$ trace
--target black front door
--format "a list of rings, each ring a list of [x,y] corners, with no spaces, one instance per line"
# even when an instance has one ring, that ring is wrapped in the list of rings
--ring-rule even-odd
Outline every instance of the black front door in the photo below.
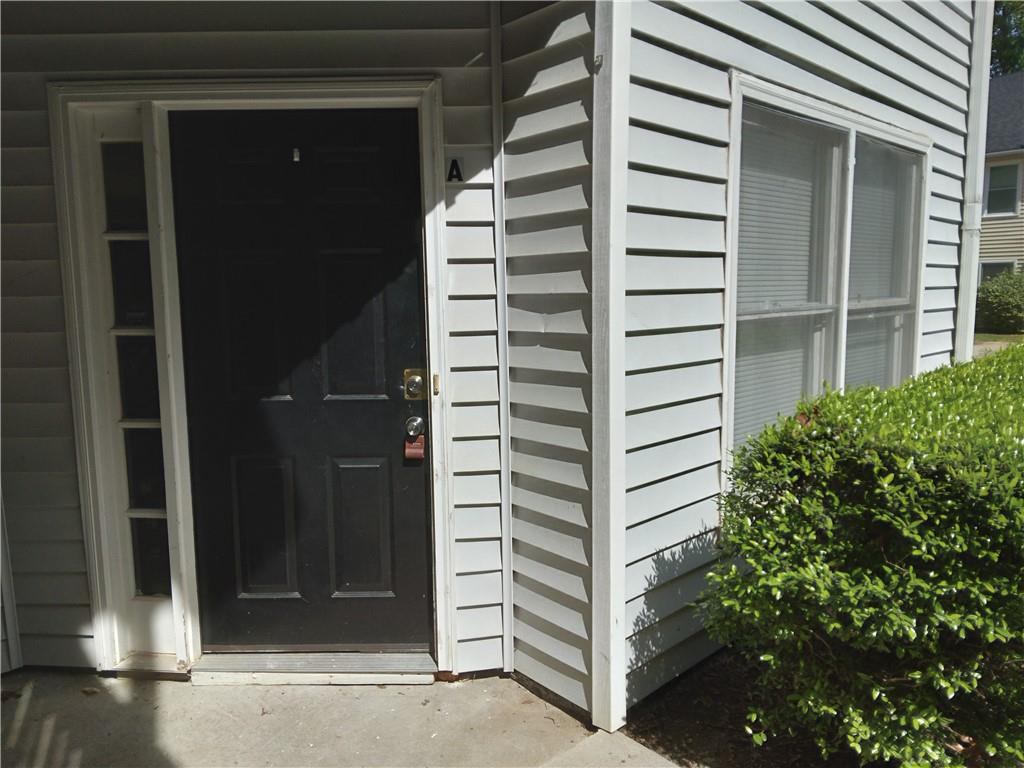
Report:
[[[269,110],[172,113],[170,123],[176,236],[180,281],[193,503],[204,650],[428,650],[433,638],[428,517],[429,453],[419,460],[405,456],[405,423],[411,417],[428,418],[427,401],[406,398],[404,370],[426,368],[417,113],[413,110]]]

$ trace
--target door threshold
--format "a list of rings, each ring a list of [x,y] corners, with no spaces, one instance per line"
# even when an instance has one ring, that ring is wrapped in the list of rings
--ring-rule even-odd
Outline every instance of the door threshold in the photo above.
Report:
[[[175,653],[133,652],[112,668],[101,670],[103,674],[129,678],[188,681],[189,674],[179,667]]]
[[[378,685],[384,684],[405,685],[432,684],[438,667],[429,653],[225,653],[220,654],[204,654],[191,669],[191,680],[194,685]]]

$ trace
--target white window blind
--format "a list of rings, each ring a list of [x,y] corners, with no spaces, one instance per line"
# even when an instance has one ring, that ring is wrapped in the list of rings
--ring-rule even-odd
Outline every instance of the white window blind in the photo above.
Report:
[[[734,433],[737,442],[756,432],[782,412],[789,412],[802,395],[820,393],[823,382],[833,379],[832,351],[836,341],[839,275],[836,267],[839,233],[829,225],[840,208],[841,186],[845,136],[841,131],[766,108],[750,105],[744,108],[740,179]]]
[[[920,185],[921,156],[860,134],[856,140],[849,274],[849,310],[847,336],[845,387],[849,388],[869,384],[885,388],[900,382],[913,372],[913,343],[916,315],[916,260],[920,215],[917,191]]]
[[[740,444],[780,414],[792,413],[801,397],[816,395],[837,382],[837,368],[845,368],[844,386],[891,386],[912,374],[918,298],[922,176],[925,156],[858,133],[756,104],[747,101],[743,106],[739,188],[736,301],[736,333],[732,425],[734,444]],[[850,185],[845,152],[852,143],[855,152],[854,177]],[[849,210],[849,246],[842,230]],[[844,276],[848,276],[847,291],[843,296]]]

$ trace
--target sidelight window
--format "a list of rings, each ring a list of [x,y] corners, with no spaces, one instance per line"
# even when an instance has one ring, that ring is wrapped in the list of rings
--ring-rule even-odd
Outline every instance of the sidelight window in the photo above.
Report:
[[[147,227],[143,148],[141,142],[107,142],[101,145],[105,214],[105,230],[103,235],[109,259],[109,290],[112,298],[109,325],[117,372],[119,411],[116,415],[123,448],[124,481],[122,529],[130,543],[135,596],[165,596],[170,594],[170,573],[153,304]]]
[[[892,386],[913,373],[918,309],[924,155],[858,131],[855,127],[805,117],[774,107],[748,102],[743,105],[739,171],[732,432],[734,444],[740,444],[782,413],[791,413],[801,397],[818,395],[827,387]]]

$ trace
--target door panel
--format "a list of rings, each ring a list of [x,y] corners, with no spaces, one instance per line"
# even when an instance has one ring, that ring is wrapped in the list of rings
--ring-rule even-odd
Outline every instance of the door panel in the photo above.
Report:
[[[389,482],[390,469],[386,458],[348,458],[334,457],[332,463],[329,514],[331,553],[331,585],[333,597],[343,597],[373,594],[386,596],[392,593],[391,563],[392,559],[391,528],[391,510]]]
[[[291,457],[246,457],[232,456],[231,467],[233,525],[236,566],[236,590],[239,597],[297,596],[299,591],[296,565],[297,559],[295,532],[295,491],[293,463]]]
[[[433,639],[428,508],[430,456],[417,460],[404,457],[404,422],[413,415],[428,419],[427,402],[404,398],[403,369],[426,367],[426,355],[417,116],[415,110],[173,112],[170,127],[203,646],[205,651],[312,649],[334,650],[429,649]]]

